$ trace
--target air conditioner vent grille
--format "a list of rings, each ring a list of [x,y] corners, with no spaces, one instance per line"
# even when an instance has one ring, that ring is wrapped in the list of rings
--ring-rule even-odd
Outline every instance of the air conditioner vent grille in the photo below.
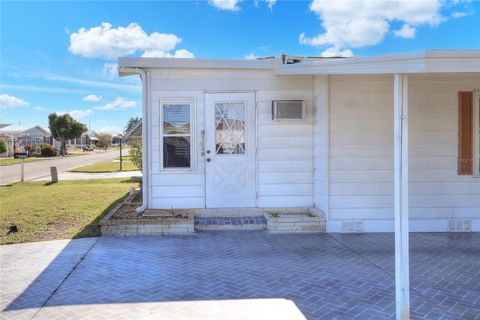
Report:
[[[364,226],[363,221],[359,220],[346,220],[342,221],[342,227],[341,232],[344,233],[363,233],[364,231]]]
[[[467,219],[450,219],[449,222],[449,231],[452,232],[471,232],[472,230],[471,224],[471,220]]]
[[[304,101],[300,100],[278,100],[272,102],[272,119],[300,120],[304,118]]]

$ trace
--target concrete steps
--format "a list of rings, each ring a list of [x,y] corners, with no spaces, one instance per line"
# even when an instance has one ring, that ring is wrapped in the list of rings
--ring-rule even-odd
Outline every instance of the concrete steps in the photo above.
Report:
[[[194,217],[194,229],[203,231],[210,230],[265,230],[267,227],[267,222],[264,216],[245,216],[243,217]]]

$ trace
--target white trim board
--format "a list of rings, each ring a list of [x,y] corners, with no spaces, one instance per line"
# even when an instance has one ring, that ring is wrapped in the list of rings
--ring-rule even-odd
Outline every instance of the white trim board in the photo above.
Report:
[[[409,232],[449,232],[449,219],[409,219]],[[367,233],[384,232],[394,232],[394,219],[364,220],[358,219],[357,221],[363,223],[363,232]],[[351,220],[334,220],[326,222],[326,233],[342,233],[342,222]],[[474,218],[472,219],[466,219],[471,221],[471,232],[480,232],[480,218]]]
[[[298,74],[371,74],[410,73],[431,73],[472,72],[480,72],[480,50],[428,50],[410,53],[369,57],[340,58],[315,60],[299,63],[286,65],[281,64],[277,61],[276,68],[277,74],[291,75]]]

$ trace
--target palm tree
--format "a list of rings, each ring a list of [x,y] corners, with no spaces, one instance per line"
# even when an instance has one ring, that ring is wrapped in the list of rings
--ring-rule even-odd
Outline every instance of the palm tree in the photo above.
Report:
[[[130,132],[131,130],[137,126],[137,124],[141,123],[142,119],[141,117],[132,117],[128,120],[127,124],[124,129],[124,133],[126,134]]]

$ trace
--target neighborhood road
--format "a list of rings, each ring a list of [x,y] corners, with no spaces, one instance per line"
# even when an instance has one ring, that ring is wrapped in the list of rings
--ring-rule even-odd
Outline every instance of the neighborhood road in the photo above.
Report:
[[[72,157],[56,158],[49,159],[25,163],[25,181],[39,179],[45,177],[50,176],[50,167],[56,166],[59,174],[74,168],[102,161],[110,161],[119,156],[119,150],[115,150],[113,151],[105,151],[93,152],[89,155]],[[20,181],[21,170],[21,166],[19,163],[18,165],[0,166],[0,185],[10,184]]]

